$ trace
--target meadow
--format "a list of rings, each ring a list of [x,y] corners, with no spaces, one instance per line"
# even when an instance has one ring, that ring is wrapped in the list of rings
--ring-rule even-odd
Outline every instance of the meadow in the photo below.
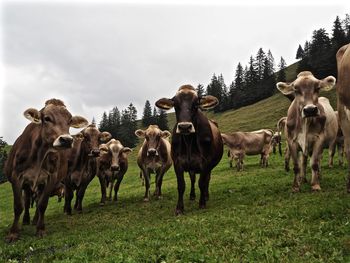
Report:
[[[51,198],[46,214],[47,235],[42,239],[35,238],[35,226],[23,226],[20,240],[13,244],[7,244],[4,240],[13,219],[12,200],[12,191],[9,183],[0,185],[0,262],[350,262],[350,196],[346,191],[346,168],[338,166],[338,159],[336,154],[334,168],[327,168],[327,151],[325,151],[322,163],[321,192],[312,192],[309,184],[303,184],[300,193],[295,194],[291,192],[293,173],[284,171],[283,157],[271,154],[268,168],[259,168],[259,156],[248,157],[245,161],[245,171],[239,172],[229,167],[226,149],[220,164],[213,170],[210,185],[210,198],[205,209],[198,209],[199,188],[196,188],[197,197],[195,201],[189,201],[189,177],[186,176],[185,215],[176,217],[174,211],[177,200],[176,178],[172,167],[164,177],[163,186],[163,197],[160,201],[153,198],[147,203],[143,202],[144,187],[142,186],[136,161],[137,149],[134,150],[129,159],[129,169],[120,188],[118,202],[109,202],[104,206],[99,206],[100,190],[96,177],[89,186],[83,202],[83,214],[63,215],[63,203],[58,203],[56,198]],[[222,131],[249,130],[264,128],[274,128],[276,121],[285,114],[288,107],[288,101],[278,94],[268,99],[244,108],[215,115],[209,113],[209,116],[217,120]],[[309,180],[311,172],[309,167],[306,175]],[[152,194],[154,190],[154,175],[151,187]],[[334,93],[330,93],[331,100],[334,104]],[[173,123],[174,119],[172,114],[169,121]],[[35,209],[31,209],[32,217]]]

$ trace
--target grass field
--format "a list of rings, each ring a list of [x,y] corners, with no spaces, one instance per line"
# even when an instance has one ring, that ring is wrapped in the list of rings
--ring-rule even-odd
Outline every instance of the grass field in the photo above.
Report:
[[[322,170],[321,193],[312,193],[308,184],[302,186],[301,193],[291,194],[293,175],[284,171],[282,156],[271,155],[269,168],[260,168],[258,164],[259,156],[253,156],[246,159],[244,173],[229,168],[226,155],[213,171],[210,186],[210,199],[205,210],[198,209],[199,188],[197,188],[197,201],[189,201],[189,177],[186,177],[187,188],[185,194],[185,215],[178,217],[173,216],[177,199],[176,180],[172,167],[164,177],[163,188],[163,199],[159,200],[152,199],[148,204],[143,202],[144,189],[138,176],[138,171],[135,160],[136,150],[130,157],[129,169],[120,188],[118,203],[109,202],[103,207],[99,207],[100,193],[98,180],[94,179],[88,188],[83,205],[83,214],[63,215],[63,203],[58,203],[56,198],[51,198],[46,214],[47,237],[41,239],[35,238],[35,226],[24,226],[21,233],[21,240],[13,244],[4,243],[4,238],[13,219],[11,186],[8,182],[0,186],[0,262],[350,262],[350,196],[345,189],[345,167],[339,167],[335,158],[335,167],[331,169],[326,166],[327,154],[324,155]],[[286,113],[289,102],[280,95],[276,94],[271,98],[238,110],[210,116],[217,120],[222,131],[249,130],[274,127],[277,120]],[[306,176],[310,178],[310,168]],[[31,209],[32,217],[35,209]],[[154,190],[153,183],[150,191]]]

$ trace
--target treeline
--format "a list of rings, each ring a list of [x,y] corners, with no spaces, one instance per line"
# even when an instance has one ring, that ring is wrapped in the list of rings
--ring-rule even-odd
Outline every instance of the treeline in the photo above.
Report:
[[[313,31],[311,40],[305,42],[303,48],[301,45],[297,48],[296,59],[300,59],[297,70],[297,72],[305,70],[312,71],[317,78],[323,78],[330,75],[337,77],[336,53],[341,46],[350,42],[350,15],[346,14],[344,19],[340,19],[338,15],[333,23],[331,35],[330,37],[324,28],[322,28]]]
[[[3,137],[0,137],[0,183],[2,183],[6,181],[7,179],[3,172],[4,165],[7,158],[7,153],[5,149],[5,145],[6,147],[7,145],[6,141],[3,140]]]
[[[168,130],[168,126],[167,113],[162,110],[157,110],[154,106],[152,112],[151,103],[147,100],[145,104],[143,115],[141,124],[137,120],[137,109],[131,102],[128,107],[120,112],[118,107],[114,107],[108,114],[105,112],[103,113],[102,118],[99,124],[99,131],[106,131],[110,132],[113,138],[120,140],[123,145],[129,147],[135,147],[138,141],[134,131],[140,126],[146,127],[151,124],[155,124],[159,126],[163,130]]]

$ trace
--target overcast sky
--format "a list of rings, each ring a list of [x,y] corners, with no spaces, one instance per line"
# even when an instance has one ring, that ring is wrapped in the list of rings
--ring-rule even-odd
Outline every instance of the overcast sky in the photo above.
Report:
[[[126,4],[120,1],[89,2],[75,1],[66,2],[50,1],[27,1],[23,2],[1,1],[1,50],[0,135],[8,142],[12,144],[29,122],[21,114],[29,107],[41,109],[47,99],[55,97],[63,100],[72,114],[85,116],[90,121],[94,116],[98,122],[102,114],[116,105],[122,111],[131,101],[136,106],[140,117],[147,98],[152,104],[161,97],[172,97],[181,84],[208,84],[213,73],[222,73],[228,85],[233,79],[235,69],[239,61],[246,65],[250,55],[255,55],[259,47],[272,52],[277,62],[282,55],[288,64],[293,63],[298,44],[311,39],[312,31],[324,27],[329,33],[336,16],[344,18],[345,14],[350,12],[348,1],[330,1],[326,2],[312,1],[306,6],[304,1],[298,1],[293,4],[276,5],[279,2],[270,2],[266,5],[258,5],[259,1],[241,1],[240,5],[233,5],[226,1],[209,1],[173,2],[141,1],[134,0],[132,4]]]

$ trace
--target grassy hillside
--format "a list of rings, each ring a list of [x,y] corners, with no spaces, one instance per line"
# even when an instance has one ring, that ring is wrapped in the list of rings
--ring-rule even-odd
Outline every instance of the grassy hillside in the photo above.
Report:
[[[210,199],[206,210],[198,210],[198,187],[196,202],[189,201],[189,186],[185,193],[185,216],[174,217],[174,210],[177,198],[176,180],[173,168],[164,176],[162,200],[151,199],[149,203],[143,203],[144,188],[141,184],[136,163],[137,150],[131,154],[129,169],[121,186],[118,203],[108,203],[103,207],[99,207],[100,191],[98,180],[94,179],[88,188],[84,201],[84,210],[82,214],[64,215],[62,205],[55,198],[51,198],[46,214],[47,237],[40,239],[35,238],[35,226],[24,226],[20,240],[14,244],[5,244],[4,239],[13,219],[11,186],[8,182],[0,186],[0,262],[205,262],[350,262],[350,197],[345,190],[345,179],[346,169],[336,165],[333,169],[327,168],[325,154],[322,167],[321,193],[312,193],[308,184],[303,185],[301,193],[292,194],[291,189],[293,174],[284,172],[282,157],[275,155],[271,157],[269,167],[265,169],[258,167],[259,156],[252,156],[246,159],[245,172],[238,172],[228,167],[227,157],[223,156],[222,161],[213,171],[210,187]],[[250,106],[216,115],[208,113],[209,117],[217,120],[222,131],[253,130],[265,127],[274,128],[277,120],[286,113],[289,101],[277,93],[270,98]],[[173,114],[169,122],[174,123]],[[186,177],[187,187],[190,179]],[[32,217],[35,209],[31,209]],[[154,190],[153,183],[150,191]]]

